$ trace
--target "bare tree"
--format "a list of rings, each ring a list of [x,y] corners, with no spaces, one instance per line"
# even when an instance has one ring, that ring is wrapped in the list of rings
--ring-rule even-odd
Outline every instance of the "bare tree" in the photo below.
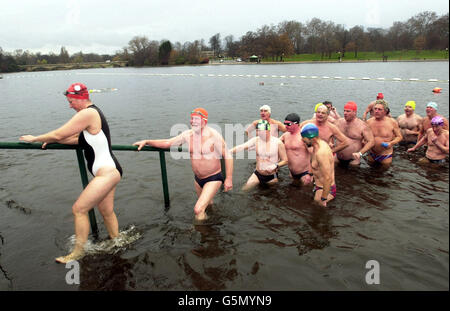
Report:
[[[210,46],[214,53],[214,57],[216,57],[220,54],[221,50],[220,35],[220,33],[217,33],[209,39]]]

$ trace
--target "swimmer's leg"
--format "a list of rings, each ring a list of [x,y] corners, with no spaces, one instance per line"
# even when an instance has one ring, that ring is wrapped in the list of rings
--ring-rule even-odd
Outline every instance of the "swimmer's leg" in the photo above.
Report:
[[[198,199],[201,195],[203,188],[201,188],[199,184],[194,180],[195,189],[197,194]],[[208,206],[212,206],[214,202],[213,201],[213,197],[210,202],[209,201]]]
[[[323,189],[318,189],[315,191],[314,200],[315,202],[319,203],[321,202],[321,198],[323,193]],[[331,193],[331,189],[330,188],[330,192],[327,197],[327,203],[335,198]]]
[[[107,195],[98,205],[98,209],[102,216],[104,221],[105,226],[111,239],[117,238],[119,234],[118,221],[116,215],[114,212],[114,196],[116,188],[115,186]]]
[[[210,181],[212,182],[208,182],[204,185],[200,195],[194,207],[195,219],[199,221],[201,221],[207,219],[207,216],[205,211],[208,205],[222,185],[222,181]]]
[[[391,166],[392,162],[392,156],[390,157],[385,159],[380,162],[381,166],[381,169],[386,170]]]
[[[428,164],[431,162],[427,159],[429,158],[423,157],[417,161],[419,162],[417,163],[422,164]]]
[[[72,208],[74,216],[76,241],[74,249],[69,255],[56,258],[56,262],[65,263],[74,260],[80,259],[84,254],[84,247],[89,235],[90,227],[88,211],[101,202],[107,196],[120,180],[120,174],[116,169],[106,168],[102,168],[97,172],[97,176],[93,178],[86,188],[82,192]]]
[[[268,185],[273,185],[278,183],[278,178],[275,178],[271,180],[266,183]]]
[[[244,185],[242,189],[243,191],[247,191],[253,188],[259,184],[260,182],[258,178],[254,172],[247,181],[245,185]]]

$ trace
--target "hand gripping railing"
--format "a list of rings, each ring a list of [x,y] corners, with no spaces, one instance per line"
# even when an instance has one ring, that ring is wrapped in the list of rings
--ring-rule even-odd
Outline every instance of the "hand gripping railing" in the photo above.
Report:
[[[0,142],[0,149],[34,149],[41,150],[50,149],[67,150],[71,149],[76,151],[82,184],[84,189],[88,184],[88,179],[84,157],[81,149],[76,145],[66,145],[55,143],[47,145],[45,149],[42,149],[42,143],[10,142]],[[170,206],[169,192],[165,156],[165,152],[170,151],[170,149],[162,149],[146,146],[141,149],[141,151],[155,151],[159,152],[162,182],[165,206],[166,208]],[[98,229],[94,209],[89,210],[89,218],[91,226],[92,235],[96,238],[98,237]],[[137,151],[138,146],[116,145],[112,145],[112,150],[127,151]],[[180,147],[178,151],[182,151]]]

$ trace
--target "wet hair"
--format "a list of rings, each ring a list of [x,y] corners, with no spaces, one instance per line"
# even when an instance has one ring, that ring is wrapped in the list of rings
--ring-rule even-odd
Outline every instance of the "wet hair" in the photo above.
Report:
[[[378,104],[382,105],[384,108],[386,112],[386,114],[389,114],[390,112],[389,104],[384,100],[383,99],[379,99],[378,101],[377,99],[374,106]]]

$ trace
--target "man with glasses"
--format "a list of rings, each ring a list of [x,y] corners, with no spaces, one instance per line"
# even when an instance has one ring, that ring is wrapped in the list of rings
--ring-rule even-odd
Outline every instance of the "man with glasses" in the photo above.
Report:
[[[260,115],[261,119],[253,121],[252,124],[249,125],[245,131],[245,133],[249,138],[253,137],[253,132],[255,129],[258,122],[262,120],[266,121],[270,124],[270,128],[271,128],[270,132],[272,136],[277,137],[279,136],[279,131],[284,132],[282,133],[286,132],[286,128],[283,124],[283,123],[277,120],[271,118],[271,110],[270,106],[266,105],[264,105],[260,107]]]
[[[365,122],[357,117],[357,104],[349,100],[344,107],[344,118],[339,119],[335,124],[339,129],[349,140],[349,146],[336,153],[336,161],[340,164],[346,166],[350,165],[353,166],[359,166],[361,159],[361,157],[373,147],[374,143],[374,137],[372,131]]]
[[[215,130],[207,126],[208,116],[208,112],[202,108],[196,108],[190,113],[191,119],[190,118],[191,129],[183,132],[179,135],[170,139],[150,140],[144,140],[136,142],[132,145],[138,146],[138,151],[142,149],[145,145],[163,149],[167,149],[173,146],[178,146],[187,143],[189,149],[192,168],[194,175],[194,183],[198,198],[194,208],[195,217],[196,221],[203,221],[207,219],[206,208],[213,203],[213,199],[217,192],[223,184],[225,193],[232,189],[233,159],[228,150],[222,135]],[[221,158],[225,158],[226,179],[223,178],[221,168]]]
[[[300,126],[299,128],[300,119],[299,115],[295,113],[290,113],[285,118],[284,124],[287,130],[279,139],[284,143],[288,160],[288,167],[295,184],[300,183],[303,185],[309,185],[312,181],[312,176],[310,162],[310,154],[300,134]]]

